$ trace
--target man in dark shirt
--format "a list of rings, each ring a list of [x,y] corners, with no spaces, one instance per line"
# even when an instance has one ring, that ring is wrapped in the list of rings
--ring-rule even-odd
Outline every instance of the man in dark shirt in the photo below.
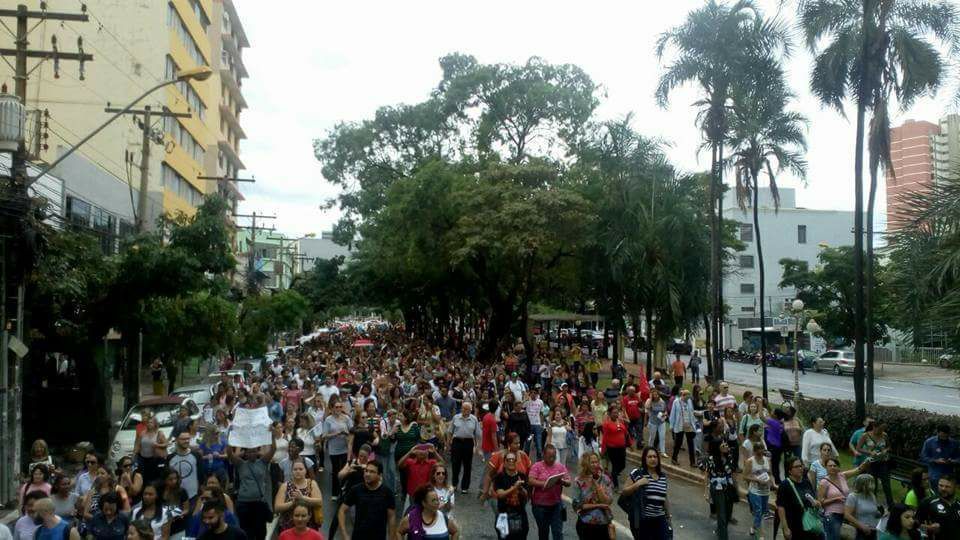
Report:
[[[357,540],[382,540],[395,538],[396,533],[395,510],[395,498],[393,492],[382,484],[382,463],[374,461],[365,464],[363,483],[354,487],[341,498],[338,514],[338,519],[341,529],[341,538]],[[350,506],[355,508],[352,534],[348,531],[347,510]]]
[[[531,429],[529,417],[523,407],[522,402],[516,401],[513,406],[513,410],[509,412],[506,427],[506,432],[511,432],[516,433],[520,438],[521,444],[525,446],[528,439],[531,433]]]
[[[200,535],[199,540],[247,540],[248,537],[244,531],[238,527],[227,524],[224,517],[226,510],[224,503],[220,500],[212,500],[205,503],[202,508],[202,516],[203,522],[207,530]]]
[[[956,495],[956,479],[950,476],[941,476],[938,482],[938,496],[928,498],[920,504],[917,514],[917,521],[926,528],[928,536],[931,540],[944,540],[960,538],[960,502]]]

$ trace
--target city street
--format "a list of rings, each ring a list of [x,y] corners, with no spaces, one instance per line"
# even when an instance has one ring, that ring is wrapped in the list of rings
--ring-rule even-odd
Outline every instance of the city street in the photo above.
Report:
[[[902,365],[888,367],[878,366],[875,384],[875,397],[878,404],[920,409],[943,414],[960,414],[960,391],[955,372],[938,368]],[[809,397],[853,400],[853,377],[848,375],[838,376],[828,373],[816,373],[808,369],[806,376],[801,372],[799,385],[801,393]],[[738,385],[760,388],[762,384],[759,370],[755,373],[753,364],[725,361],[725,380]],[[793,370],[768,366],[768,384],[773,402],[779,403],[778,389],[782,388],[792,390],[794,386]],[[632,349],[625,348],[626,365],[632,365]],[[645,355],[641,353],[638,360],[645,366]],[[689,355],[681,355],[686,364],[689,360]],[[705,366],[701,366],[701,375],[706,373]],[[673,360],[674,355],[668,355],[668,362]]]
[[[707,505],[703,497],[703,487],[683,480],[670,480],[668,496],[673,517],[674,540],[696,540],[712,537],[715,521],[710,518]],[[475,464],[471,490],[467,496],[457,493],[453,516],[461,528],[461,539],[496,540],[497,536],[494,527],[495,515],[490,506],[481,504],[477,498],[477,486],[481,485],[481,468]],[[739,524],[730,526],[729,534],[733,538],[747,538],[751,519],[747,504],[743,502],[735,506],[734,515]],[[330,489],[328,473],[319,482],[324,494],[325,533],[328,529],[335,507],[330,498]],[[571,488],[564,490],[569,519],[564,525],[564,538],[576,538],[574,513],[570,505]],[[627,517],[618,507],[614,511],[619,539],[630,539]],[[537,529],[528,505],[527,509],[530,520],[529,538],[537,538]],[[772,520],[765,520],[764,527],[766,538],[772,538]],[[571,459],[568,467],[575,475],[575,465]],[[636,466],[628,464],[628,470]],[[329,459],[326,466],[329,471]]]

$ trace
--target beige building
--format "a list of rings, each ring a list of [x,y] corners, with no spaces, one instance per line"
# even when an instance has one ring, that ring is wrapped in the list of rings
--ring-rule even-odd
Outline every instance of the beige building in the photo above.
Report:
[[[956,178],[960,171],[960,116],[952,114],[942,118],[937,124],[926,121],[907,120],[901,125],[890,129],[892,171],[888,171],[886,179],[887,219],[889,229],[895,230],[914,215],[910,194],[929,192],[939,179]]]
[[[235,202],[242,197],[235,183],[199,180],[198,176],[235,176],[244,167],[239,155],[239,141],[245,137],[239,118],[246,105],[241,92],[242,81],[247,75],[242,62],[242,49],[249,45],[232,0],[85,0],[90,22],[40,22],[29,36],[31,49],[51,49],[54,37],[61,52],[77,52],[79,37],[84,51],[95,58],[82,66],[72,61],[42,63],[30,75],[27,90],[27,107],[49,114],[45,129],[41,123],[30,123],[40,129],[27,137],[46,142],[48,146],[34,145],[34,159],[50,162],[108,118],[105,106],[122,107],[159,82],[171,79],[177,71],[207,65],[215,71],[206,81],[184,81],[153,92],[137,106],[192,114],[191,118],[166,118],[153,121],[154,139],[149,166],[149,196],[168,213],[192,213],[204,195],[218,190]],[[134,116],[118,119],[78,151],[107,174],[138,189],[142,133]],[[80,13],[77,1],[54,0],[45,2],[49,11]],[[65,182],[67,214],[71,204],[70,171],[60,168]],[[13,74],[6,65],[0,65],[0,80],[12,84]],[[10,33],[0,31],[0,47],[13,47]],[[23,0],[30,10],[40,10],[39,0]],[[84,199],[97,198],[83,193]]]

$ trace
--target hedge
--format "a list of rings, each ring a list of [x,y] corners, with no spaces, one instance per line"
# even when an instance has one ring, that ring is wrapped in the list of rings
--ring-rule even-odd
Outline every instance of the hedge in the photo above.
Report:
[[[886,423],[889,443],[892,454],[900,457],[918,460],[923,443],[927,438],[936,435],[937,426],[944,424],[949,425],[954,435],[960,434],[960,417],[933,413],[928,411],[892,406],[867,404],[866,410],[869,417],[881,419]],[[850,435],[862,425],[856,419],[854,401],[809,398],[805,397],[800,404],[800,415],[805,421],[805,427],[809,427],[813,418],[822,417],[834,443],[839,448],[847,448]]]

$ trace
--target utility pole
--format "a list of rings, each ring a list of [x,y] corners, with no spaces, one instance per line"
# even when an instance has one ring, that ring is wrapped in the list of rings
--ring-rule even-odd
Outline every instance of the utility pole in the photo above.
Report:
[[[2,269],[2,299],[0,311],[0,384],[0,397],[4,423],[0,427],[0,433],[4,434],[0,450],[0,504],[15,499],[19,477],[23,433],[21,412],[22,388],[22,371],[18,366],[27,350],[21,339],[25,336],[25,277],[32,270],[27,267],[32,246],[24,242],[28,232],[27,212],[30,206],[28,188],[30,181],[27,174],[25,141],[21,141],[12,158],[10,183],[3,186],[3,196],[15,209],[2,220],[0,235],[4,237]],[[0,57],[14,57],[15,94],[25,108],[27,101],[27,85],[29,77],[28,59],[54,60],[54,70],[59,69],[59,60],[78,61],[80,65],[80,79],[83,80],[83,63],[93,60],[93,56],[83,52],[82,38],[78,39],[78,53],[59,52],[56,37],[52,38],[53,50],[29,50],[29,20],[88,22],[88,14],[61,13],[44,10],[30,11],[25,4],[19,4],[16,9],[0,9],[0,19],[16,18],[15,49],[0,48]],[[20,347],[19,358],[10,363],[11,319],[16,321],[15,338]],[[10,289],[16,290],[16,302],[8,302],[7,294]],[[12,317],[8,312],[12,304],[16,310]],[[14,286],[8,288],[8,281]]]
[[[167,118],[192,118],[192,113],[176,113],[165,109],[161,111],[153,111],[148,104],[141,109],[132,109],[124,113],[138,117],[139,126],[142,131],[142,144],[140,170],[140,182],[136,219],[136,228],[138,233],[146,232],[148,220],[147,216],[149,167],[150,152],[150,145],[153,141],[151,123],[154,117]],[[123,109],[107,107],[104,112],[111,113],[122,113]]]
[[[234,218],[251,218],[251,225],[247,226],[243,226],[237,225],[236,228],[243,229],[248,229],[251,231],[249,243],[248,262],[248,284],[252,284],[255,270],[254,263],[255,247],[258,230],[270,231],[274,231],[275,227],[257,227],[257,219],[276,219],[276,216],[258,215],[255,211],[250,214],[233,214]]]

